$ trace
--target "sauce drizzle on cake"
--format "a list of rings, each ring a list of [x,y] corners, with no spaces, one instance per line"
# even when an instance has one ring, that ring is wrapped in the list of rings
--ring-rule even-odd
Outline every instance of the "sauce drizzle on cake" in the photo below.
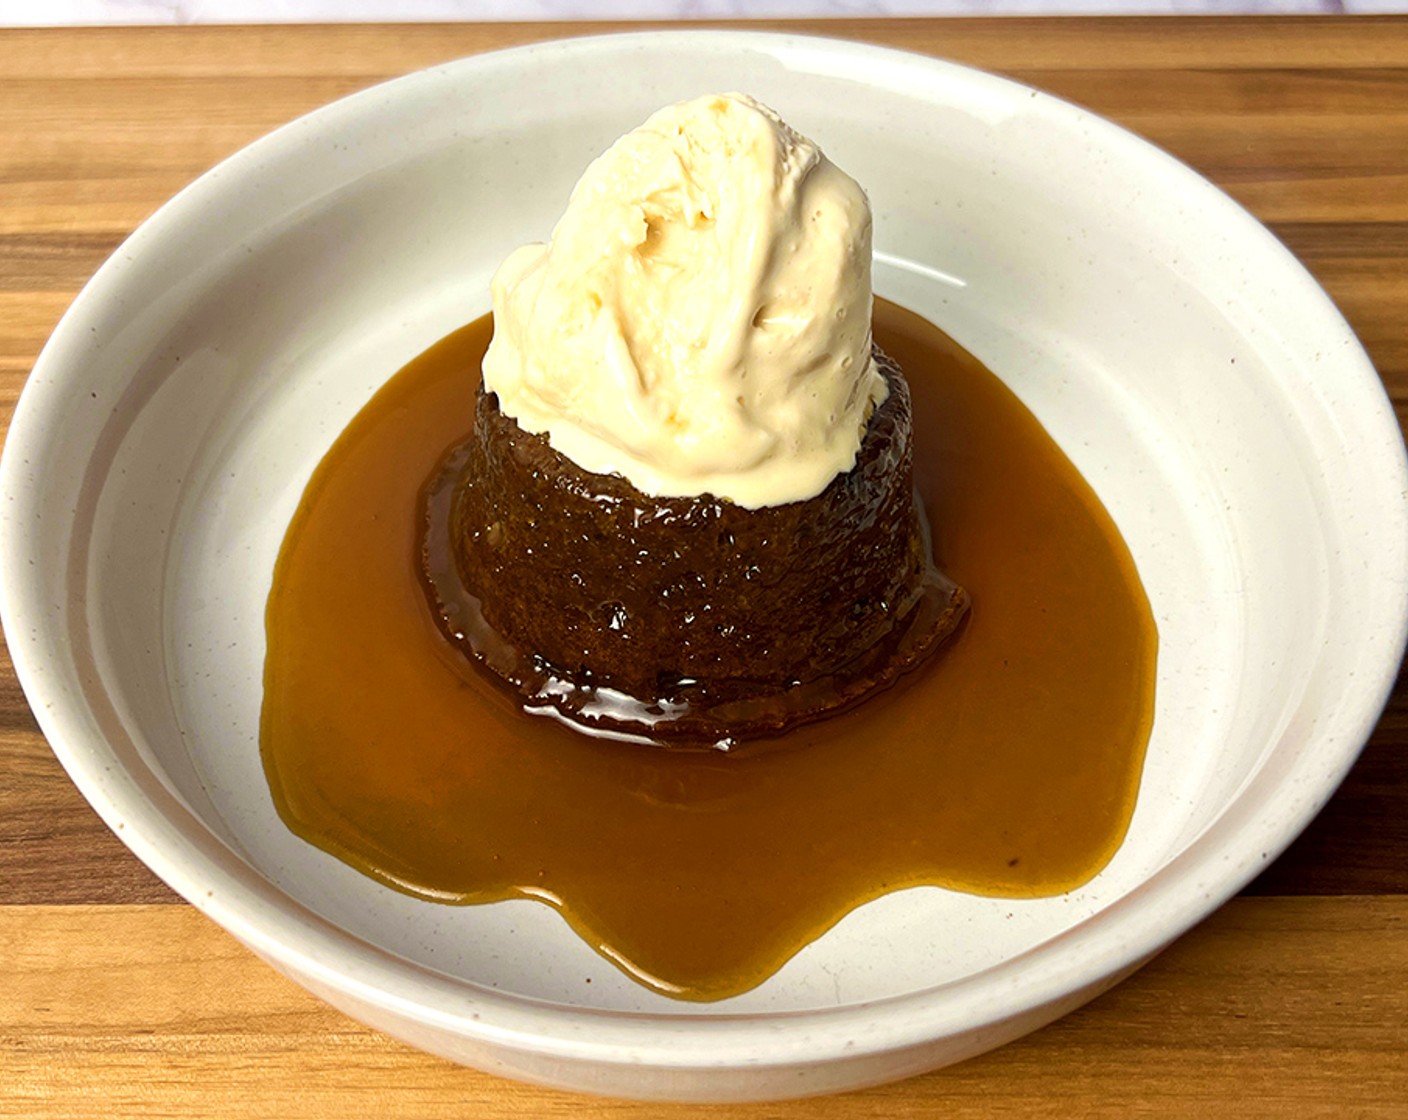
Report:
[[[527,897],[553,906],[605,959],[656,990],[683,999],[714,1000],[755,987],[859,904],[904,887],[928,885],[1008,898],[1062,894],[1090,880],[1119,848],[1133,810],[1153,715],[1157,631],[1128,549],[1093,491],[1013,393],[943,333],[910,312],[876,301],[874,339],[906,369],[913,403],[915,475],[944,568],[970,592],[975,607],[961,637],[882,694],[849,711],[728,753],[654,750],[593,737],[531,715],[466,659],[435,623],[422,591],[419,494],[449,448],[463,439],[492,326],[483,318],[437,344],[390,380],[334,444],[311,480],[280,554],[269,600],[261,749],[276,808],[291,830],[383,883],[429,900],[466,904]]]

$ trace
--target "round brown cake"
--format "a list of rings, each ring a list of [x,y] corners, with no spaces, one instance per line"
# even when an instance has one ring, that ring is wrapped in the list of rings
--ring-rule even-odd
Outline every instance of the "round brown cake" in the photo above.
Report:
[[[543,709],[591,731],[681,746],[727,747],[836,712],[891,684],[953,633],[967,609],[967,595],[937,569],[912,477],[911,408],[907,384],[895,362],[875,351],[890,393],[869,419],[855,466],[812,499],[751,510],[713,496],[654,499],[619,476],[587,472],[500,412],[496,396],[479,388],[473,434],[450,452],[424,492],[422,563],[428,597],[447,637],[518,693],[529,709]]]

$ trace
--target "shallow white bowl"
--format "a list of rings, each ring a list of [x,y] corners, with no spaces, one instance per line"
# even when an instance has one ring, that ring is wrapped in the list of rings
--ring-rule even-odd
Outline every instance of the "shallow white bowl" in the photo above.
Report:
[[[1052,1019],[1118,980],[1244,884],[1309,821],[1350,765],[1383,703],[1402,649],[1405,621],[1405,471],[1401,439],[1375,374],[1339,314],[1294,259],[1244,211],[1181,164],[1085,111],[1008,81],[925,58],[848,43],[747,33],[680,32],[566,41],[474,58],[374,88],[297,121],[228,160],[173,200],[120,249],[73,304],[35,368],[19,404],[0,473],[4,623],[19,675],[53,749],[101,816],[162,878],[272,964],[352,1015],[436,1053],[513,1076],[612,1095],[741,1100],[823,1092],[904,1076],[978,1053]],[[487,278],[509,248],[547,234],[577,173],[615,136],[670,100],[729,88],[756,93],[864,181],[876,210],[877,289],[951,332],[1016,389],[1096,488],[1130,544],[1155,609],[1162,638],[1156,724],[1131,835],[1111,865],[1086,887],[1061,899],[1015,902],[912,889],[863,907],[752,993],[705,1008],[655,997],[606,966],[545,906],[437,907],[387,891],[291,836],[276,819],[257,759],[263,606],[278,545],[310,471],[347,421],[404,360],[487,308]]]

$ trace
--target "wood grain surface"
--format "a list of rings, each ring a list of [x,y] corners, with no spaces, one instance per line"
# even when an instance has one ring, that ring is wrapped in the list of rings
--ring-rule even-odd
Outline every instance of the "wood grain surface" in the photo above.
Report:
[[[48,752],[6,659],[0,660],[0,1116],[654,1116],[758,1117],[1243,1115],[1408,1117],[1408,692],[1403,677],[1360,761],[1317,822],[1242,895],[1127,983],[1052,1027],[979,1060],[886,1088],[796,1104],[679,1109],[591,1100],[513,1084],[426,1057],[348,1021],[277,976],[163,887],[98,821]],[[1274,230],[1327,288],[1365,344],[1403,421],[1408,414],[1408,18],[852,21],[786,26],[904,47],[999,71],[1090,107],[1165,147],[1226,189]],[[79,287],[137,224],[189,180],[244,144],[300,113],[388,77],[481,50],[614,26],[508,25],[0,30],[0,425],[7,419],[40,347]]]

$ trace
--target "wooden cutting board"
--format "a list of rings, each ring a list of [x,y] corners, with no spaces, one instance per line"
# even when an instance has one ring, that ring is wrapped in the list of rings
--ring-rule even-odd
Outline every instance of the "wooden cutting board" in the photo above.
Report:
[[[0,662],[0,1116],[676,1116],[743,1117],[1076,1116],[1408,1116],[1408,691],[1402,678],[1366,751],[1339,793],[1303,837],[1245,892],[1124,985],[1044,1031],[962,1066],[875,1090],[785,1105],[678,1108],[591,1100],[514,1084],[427,1057],[349,1021],[282,979],[168,891],[99,823],[48,753],[6,659]],[[831,21],[783,26],[905,47],[996,70],[1086,105],[1161,144],[1228,190],[1280,236],[1328,289],[1368,348],[1403,422],[1408,404],[1408,18]],[[201,171],[289,118],[380,80],[463,55],[540,38],[616,29],[612,24],[490,25],[0,31],[0,424],[6,421],[40,347],[79,287],[142,218]]]

